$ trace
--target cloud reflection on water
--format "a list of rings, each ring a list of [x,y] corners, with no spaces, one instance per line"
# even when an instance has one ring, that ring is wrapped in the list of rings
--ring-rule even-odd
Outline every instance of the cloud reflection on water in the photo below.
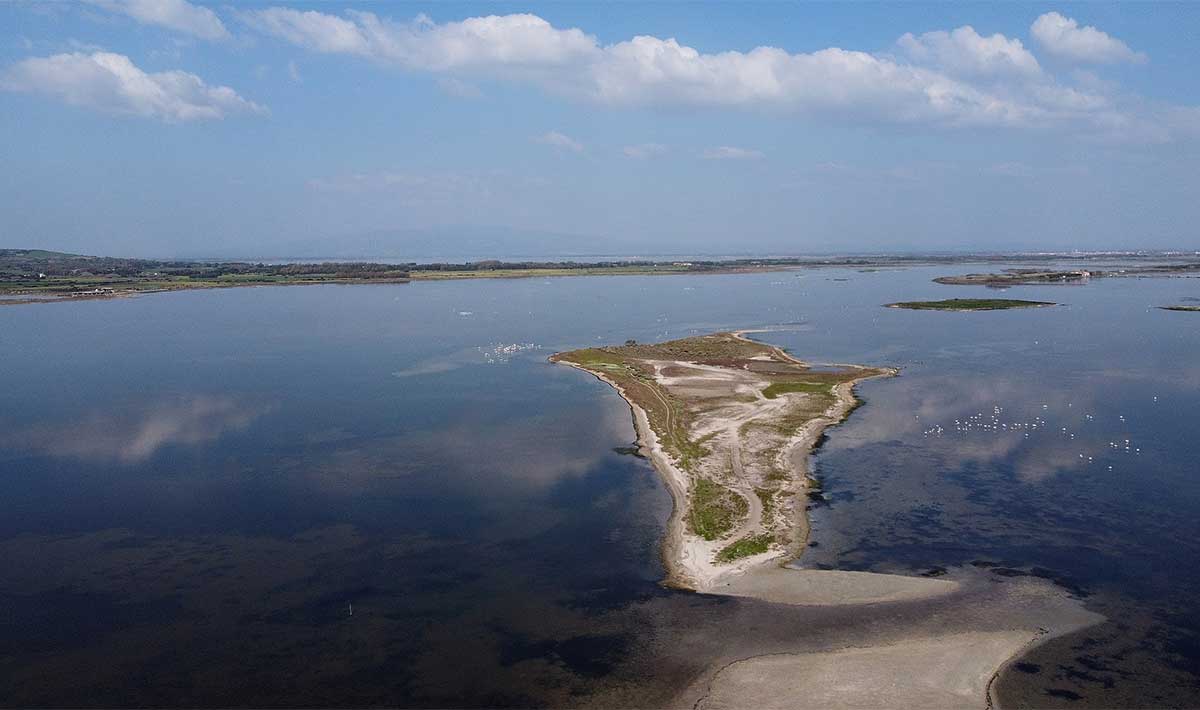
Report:
[[[72,422],[57,424],[38,424],[23,429],[17,428],[0,436],[0,447],[33,452],[40,455],[96,461],[115,461],[128,464],[142,463],[164,447],[172,445],[197,445],[216,440],[226,433],[244,430],[271,408],[265,405],[250,404],[239,398],[221,395],[192,395],[178,399],[139,406],[130,411],[94,411]]]
[[[1025,483],[1037,483],[1062,473],[1073,471],[1106,453],[1109,439],[1096,424],[1085,427],[1084,414],[1106,410],[1092,392],[1053,389],[1042,384],[1013,379],[947,375],[934,378],[922,376],[874,382],[866,387],[868,400],[881,404],[853,415],[850,425],[836,434],[836,446],[841,449],[857,449],[895,441],[928,441],[919,450],[908,453],[936,466],[941,471],[956,471],[970,465],[989,465],[1009,460],[1017,479]],[[979,429],[961,432],[954,428],[955,420],[963,422],[973,415],[991,416],[995,407],[1002,407],[1001,422],[1026,425],[1041,416],[1049,419],[1035,428]],[[946,430],[941,434],[924,435],[927,430],[939,426]],[[1064,423],[1070,431],[1062,433]]]
[[[613,392],[612,398],[582,407],[565,407],[549,413],[518,411],[499,421],[468,415],[432,430],[413,430],[381,437],[332,437],[323,445],[319,442],[300,456],[281,459],[277,467],[327,495],[360,495],[369,491],[382,493],[395,488],[409,495],[425,490],[492,499],[522,498],[549,489],[565,480],[583,476],[594,469],[603,458],[611,455],[610,441],[630,440],[635,436],[628,407]]]

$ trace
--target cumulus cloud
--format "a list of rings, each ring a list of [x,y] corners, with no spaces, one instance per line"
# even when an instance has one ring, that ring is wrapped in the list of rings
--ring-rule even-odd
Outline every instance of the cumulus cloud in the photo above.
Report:
[[[1121,107],[1094,87],[1066,85],[1047,74],[1020,40],[999,34],[981,35],[972,26],[900,37],[898,57],[833,47],[805,53],[764,46],[745,51],[701,52],[674,39],[641,35],[605,46],[579,28],[560,29],[532,14],[478,17],[438,24],[423,14],[410,22],[399,22],[351,9],[339,15],[280,7],[238,12],[248,26],[317,52],[349,54],[412,71],[426,71],[457,80],[479,77],[528,83],[567,98],[614,106],[712,107],[764,111],[876,123],[914,123],[950,126],[1065,127],[1109,134],[1123,123],[1139,123],[1144,128],[1155,120],[1137,101],[1125,100]],[[1073,30],[1091,37],[1094,27]],[[1159,135],[1173,133],[1160,125]]]
[[[555,149],[569,151],[578,153],[584,151],[584,146],[579,142],[564,134],[557,131],[550,131],[534,138],[535,142],[554,147]]]
[[[665,153],[667,149],[666,146],[655,143],[642,143],[644,144],[630,145],[622,148],[622,154],[627,157],[639,159],[647,159]]]
[[[705,150],[701,155],[703,158],[711,160],[750,160],[759,159],[763,157],[762,151],[729,146],[721,146]]]
[[[915,61],[934,65],[952,74],[963,75],[984,75],[1013,74],[1036,75],[1041,74],[1041,68],[1036,59],[1023,45],[1019,39],[1010,39],[999,33],[986,37],[979,35],[972,26],[964,26],[950,31],[936,31],[924,33],[918,37],[908,32],[898,40],[898,45]]]
[[[1038,109],[987,93],[937,71],[865,53],[833,48],[798,55],[768,46],[747,51],[704,54],[675,40],[642,35],[606,47],[578,28],[558,29],[540,17],[527,14],[479,17],[439,24],[422,15],[408,23],[395,22],[367,12],[349,11],[340,15],[278,7],[238,13],[247,25],[313,51],[355,55],[413,70],[456,73],[473,72],[533,82],[557,93],[617,105],[675,104],[777,109],[792,111],[852,111],[890,120],[942,119],[962,123],[1016,123]]]
[[[69,104],[116,115],[149,118],[170,122],[222,119],[228,115],[240,113],[265,113],[263,107],[241,97],[230,87],[209,85],[196,75],[179,70],[151,73],[141,70],[127,56],[106,52],[81,53],[77,52],[23,60],[11,66],[0,75],[0,88],[48,95]]]
[[[417,69],[441,71],[498,64],[540,66],[565,63],[597,51],[596,40],[577,29],[559,30],[540,17],[528,14],[476,17],[457,22],[437,24],[423,15],[408,23],[395,22],[367,12],[347,11],[344,17],[280,7],[242,12],[241,18],[253,27],[314,51],[353,54]]]
[[[109,11],[126,15],[143,24],[160,26],[206,40],[218,40],[230,38],[230,34],[220,19],[211,9],[195,5],[183,0],[84,0],[90,4],[101,7]]]
[[[1049,12],[1038,17],[1031,26],[1031,33],[1041,46],[1049,52],[1074,61],[1101,63],[1132,62],[1138,63],[1146,61],[1146,55],[1134,51],[1123,42],[1092,26],[1080,26],[1075,19],[1066,17],[1057,12]]]

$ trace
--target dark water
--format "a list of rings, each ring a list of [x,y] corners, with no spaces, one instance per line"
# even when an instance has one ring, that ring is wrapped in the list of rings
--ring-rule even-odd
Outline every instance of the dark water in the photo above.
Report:
[[[850,269],[743,275],[578,278],[394,285],[243,289],[0,308],[0,698],[5,705],[648,705],[663,701],[695,676],[727,626],[771,628],[771,608],[663,589],[658,547],[671,502],[648,463],[622,452],[634,436],[627,408],[607,387],[576,371],[544,363],[554,350],[635,338],[648,341],[734,327],[783,326],[767,337],[805,358],[902,366],[903,376],[862,387],[868,404],[832,434],[816,461],[826,500],[813,509],[816,545],[803,564],[908,572],[972,562],[1054,577],[1115,621],[1046,647],[1002,681],[1005,696],[1038,704],[1185,704],[1200,697],[1199,523],[1200,316],[1147,308],[1200,295],[1197,279],[1101,281],[1085,287],[1018,288],[1013,296],[1067,302],[1064,308],[973,314],[910,312],[879,308],[886,301],[979,294],[928,282],[944,268],[863,273]],[[1002,425],[1045,421],[1035,429],[985,429],[994,416]],[[982,412],[968,431],[953,425]]]

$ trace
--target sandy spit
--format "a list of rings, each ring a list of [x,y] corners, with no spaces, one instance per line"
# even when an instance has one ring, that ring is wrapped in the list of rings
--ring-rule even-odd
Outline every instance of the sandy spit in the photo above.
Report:
[[[671,705],[694,708],[781,707],[807,708],[996,707],[989,688],[1000,671],[1023,652],[1055,636],[1099,623],[1104,618],[1083,609],[1082,603],[1042,579],[1006,583],[980,582],[980,572],[964,572],[947,579],[833,570],[804,570],[783,566],[800,554],[807,539],[807,517],[800,507],[800,538],[791,550],[755,556],[726,565],[716,565],[702,540],[687,534],[683,517],[691,479],[672,462],[649,423],[648,416],[614,380],[573,363],[563,362],[613,386],[631,408],[639,447],[667,483],[674,505],[661,551],[667,570],[666,585],[701,593],[751,598],[773,603],[819,608],[865,605],[903,608],[934,604],[957,613],[1000,621],[938,631],[922,627],[909,638],[872,644],[859,639],[842,647],[745,657],[712,667]],[[783,454],[805,482],[808,477],[808,456],[826,428],[842,421],[858,403],[853,388],[860,380],[897,374],[897,370],[865,372],[864,377],[835,387],[835,404],[793,436]],[[791,362],[805,364],[776,348],[777,353]],[[749,330],[732,333],[743,340]]]

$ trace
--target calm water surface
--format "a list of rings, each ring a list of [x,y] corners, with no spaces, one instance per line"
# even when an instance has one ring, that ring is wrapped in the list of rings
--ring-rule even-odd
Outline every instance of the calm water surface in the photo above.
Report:
[[[625,452],[634,435],[627,408],[604,384],[544,359],[558,349],[745,327],[779,327],[766,338],[809,360],[899,365],[903,376],[862,386],[867,405],[834,431],[814,462],[823,490],[811,500],[815,543],[799,564],[912,573],[971,563],[999,574],[1036,574],[1054,579],[1114,621],[1039,649],[1000,686],[1015,703],[1082,705],[1200,703],[1200,438],[1200,317],[1150,308],[1200,295],[1200,279],[1114,280],[1078,287],[1021,287],[1010,295],[1066,303],[1054,309],[966,314],[880,309],[886,301],[981,295],[979,290],[930,284],[941,268],[873,272],[825,269],[750,275],[568,278],[388,285],[239,289],[0,308],[0,699],[7,705],[406,705],[653,704],[667,699],[705,666],[705,636],[769,608],[663,589],[658,548],[671,502],[648,463]]]

